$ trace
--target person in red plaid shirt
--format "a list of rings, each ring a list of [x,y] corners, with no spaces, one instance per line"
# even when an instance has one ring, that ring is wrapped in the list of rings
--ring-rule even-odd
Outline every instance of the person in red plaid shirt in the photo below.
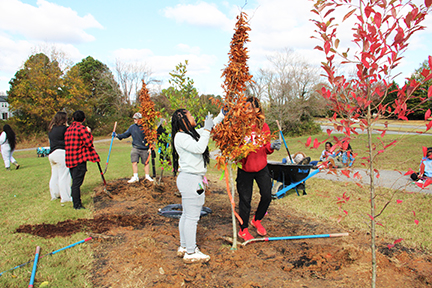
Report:
[[[86,127],[82,124],[85,120],[85,115],[83,111],[79,110],[73,113],[73,122],[67,129],[65,133],[66,166],[70,169],[70,173],[72,178],[72,196],[74,209],[85,209],[81,202],[81,197],[80,188],[84,180],[87,169],[87,161],[96,162],[100,162],[99,156],[96,152],[93,145],[93,137],[89,127]]]

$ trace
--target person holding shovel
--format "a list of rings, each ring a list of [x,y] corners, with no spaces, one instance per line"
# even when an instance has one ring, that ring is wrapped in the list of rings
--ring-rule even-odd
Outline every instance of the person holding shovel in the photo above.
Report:
[[[254,238],[248,230],[248,225],[250,214],[254,180],[257,182],[261,197],[256,211],[251,223],[257,230],[257,233],[262,236],[266,235],[267,233],[261,222],[266,213],[271,201],[271,177],[267,165],[267,155],[281,148],[281,140],[276,140],[272,143],[266,143],[253,152],[249,153],[247,157],[241,160],[242,167],[238,169],[236,183],[237,181],[237,189],[239,196],[239,215],[242,219],[244,223],[240,225],[240,230],[237,234],[246,241]],[[265,134],[270,134],[270,130],[268,124],[264,122],[264,116],[258,99],[254,97],[249,97],[246,102],[247,104],[246,109],[255,111],[258,125],[252,127],[252,134],[247,140],[254,142],[254,134],[260,133]]]
[[[172,116],[172,152],[174,173],[179,172],[177,179],[177,186],[181,194],[182,200],[182,215],[179,222],[180,246],[177,251],[177,255],[183,258],[184,263],[207,262],[210,260],[210,256],[205,254],[200,251],[196,244],[196,237],[197,225],[205,199],[205,182],[204,178],[210,159],[208,144],[210,137],[210,132],[215,124],[223,120],[223,113],[221,113],[213,120],[211,115],[206,117],[203,128],[196,130],[196,123],[194,118],[188,110],[184,109],[177,109]]]
[[[75,210],[85,209],[81,201],[81,193],[80,188],[84,180],[85,175],[87,171],[87,161],[96,162],[100,162],[99,156],[96,152],[93,143],[93,138],[90,128],[83,125],[85,118],[84,111],[78,110],[72,114],[73,122],[67,129],[65,133],[65,146],[66,154],[65,158],[66,162],[66,166],[70,169],[70,173],[72,178],[72,194],[73,206]]]
[[[115,136],[120,140],[127,138],[132,136],[132,141],[131,160],[132,164],[133,174],[132,178],[127,183],[132,183],[139,182],[138,171],[138,163],[141,157],[141,163],[145,165],[144,167],[145,175],[145,179],[151,182],[155,181],[149,176],[150,170],[150,161],[148,161],[150,156],[149,149],[149,145],[146,140],[145,135],[139,123],[139,121],[142,117],[141,113],[138,112],[133,115],[134,124],[131,125],[126,132]]]

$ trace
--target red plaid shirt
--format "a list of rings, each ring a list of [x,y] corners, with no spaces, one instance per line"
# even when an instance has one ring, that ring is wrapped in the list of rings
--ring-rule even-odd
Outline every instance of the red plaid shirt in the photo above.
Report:
[[[65,133],[66,167],[71,168],[76,166],[80,163],[87,161],[96,162],[100,162],[99,156],[96,152],[93,145],[93,137],[91,133],[87,131],[86,127],[82,125],[82,123],[77,122],[73,122],[67,129]]]

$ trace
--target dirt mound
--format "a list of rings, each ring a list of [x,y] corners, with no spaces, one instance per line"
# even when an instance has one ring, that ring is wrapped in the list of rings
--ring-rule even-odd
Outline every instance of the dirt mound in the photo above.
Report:
[[[56,224],[54,224],[21,225],[16,230],[17,233],[26,233],[46,238],[50,238],[58,236],[69,236],[75,233],[85,231],[92,233],[103,233],[117,227],[131,227],[135,229],[140,229],[147,225],[152,225],[152,218],[148,215],[104,215],[100,216],[97,216],[93,219],[81,219],[61,221]]]
[[[217,181],[211,181],[206,196],[206,204],[213,212],[207,216],[202,217],[198,225],[197,242],[203,252],[211,256],[210,263],[185,265],[181,258],[176,257],[176,251],[179,245],[178,220],[157,215],[158,210],[169,204],[181,203],[173,177],[165,177],[160,185],[146,181],[128,185],[126,178],[108,183],[107,187],[112,196],[110,199],[101,186],[95,190],[94,201],[95,212],[94,219],[84,219],[62,222],[55,225],[44,224],[20,227],[20,232],[30,233],[46,237],[62,235],[60,230],[76,225],[78,232],[83,230],[98,234],[92,242],[95,260],[92,280],[95,287],[291,287],[366,287],[370,285],[370,269],[369,234],[349,230],[350,236],[339,238],[321,238],[302,240],[256,242],[234,249],[225,239],[232,236],[232,221],[229,200],[223,188],[216,185]],[[379,242],[378,257],[378,287],[430,287],[432,283],[432,257],[398,245],[389,250],[385,243]],[[262,222],[271,237],[336,233],[345,232],[338,226],[315,219],[308,219],[298,214],[280,201],[274,200],[271,205],[267,215]],[[258,199],[254,198],[252,208],[256,207]],[[253,236],[258,236],[255,231],[252,227],[251,232]]]

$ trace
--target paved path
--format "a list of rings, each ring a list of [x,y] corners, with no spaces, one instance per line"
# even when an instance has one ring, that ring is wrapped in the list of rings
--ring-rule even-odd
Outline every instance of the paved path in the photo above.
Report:
[[[432,136],[432,131],[430,130],[425,132],[421,134],[414,132],[408,132],[408,130],[415,131],[425,131],[425,125],[407,125],[389,124],[388,126],[389,130],[386,131],[386,134],[396,134],[411,135]],[[321,129],[323,132],[327,132],[327,128],[334,131],[332,133],[338,134],[342,134],[342,132],[339,132],[333,129],[335,127],[328,122],[316,121],[316,123],[320,124]],[[376,129],[383,129],[386,127],[380,123],[376,123],[374,126],[373,134],[380,134],[383,132]],[[366,134],[367,130],[362,131],[361,129],[355,129],[360,134]],[[394,128],[396,130],[390,130]]]
[[[405,170],[402,174],[396,171],[386,170],[379,170],[380,175],[379,178],[375,178],[374,182],[378,186],[385,187],[393,189],[399,189],[404,190],[408,192],[419,192],[432,194],[432,184],[424,189],[419,188],[416,184],[413,184],[409,176],[404,176]],[[328,170],[322,170],[312,178],[326,179],[325,180],[335,181],[350,182],[356,181],[360,183],[365,186],[365,189],[367,189],[366,185],[370,185],[370,177],[366,173],[366,169],[355,169],[349,174],[350,178],[346,177],[345,175],[341,174],[341,170],[338,170],[338,175],[334,175],[333,173],[328,173]],[[210,158],[215,159],[219,152],[219,150],[214,150],[210,152]],[[361,176],[361,179],[356,178],[354,179],[351,177],[358,171]]]
[[[386,170],[380,170],[379,173],[380,173],[379,178],[374,177],[374,183],[378,186],[385,187],[393,189],[397,189],[404,190],[408,192],[420,192],[425,193],[432,194],[432,185],[429,186],[423,189],[419,188],[416,184],[413,183],[409,176],[404,176],[402,172],[402,174],[396,171]],[[364,185],[370,185],[370,177],[366,173],[366,169],[354,169],[350,174],[350,179],[341,173],[339,169],[338,175],[328,173],[328,170],[323,170],[313,177],[323,179],[334,181],[338,181],[349,182],[356,181]],[[361,179],[356,178],[354,179],[351,177],[358,171],[361,176]]]
[[[35,148],[31,148],[19,149],[15,150],[15,152],[24,151],[37,151],[35,150],[39,147],[33,147]],[[111,138],[109,138],[105,139],[95,140],[94,143],[103,142],[111,141]],[[116,138],[114,139],[118,141],[121,141]]]

